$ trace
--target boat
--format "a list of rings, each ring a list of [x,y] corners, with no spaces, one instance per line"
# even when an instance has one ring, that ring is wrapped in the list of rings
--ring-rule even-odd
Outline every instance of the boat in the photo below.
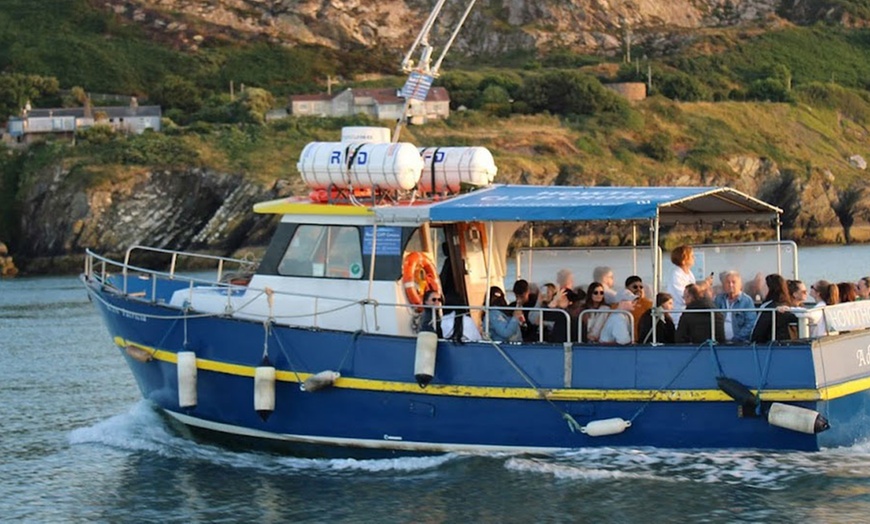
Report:
[[[423,148],[376,138],[382,134],[353,128],[342,141],[308,144],[297,165],[312,194],[256,204],[254,212],[282,215],[270,244],[259,262],[131,245],[121,261],[88,250],[81,280],[144,397],[193,438],[303,456],[362,457],[455,452],[543,453],[585,447],[742,448],[809,451],[854,444],[870,436],[870,302],[825,306],[826,334],[811,337],[812,315],[801,315],[796,338],[766,343],[665,344],[659,341],[613,345],[572,340],[564,342],[499,342],[491,338],[489,289],[522,277],[538,282],[554,278],[551,267],[589,268],[607,261],[623,275],[638,274],[657,292],[662,286],[662,233],[681,224],[773,224],[774,236],[770,241],[695,246],[702,274],[729,266],[741,252],[755,270],[798,276],[797,245],[779,238],[779,208],[728,187],[544,187],[495,183],[496,167],[486,148]],[[446,294],[444,274],[461,303],[452,306],[474,319],[483,339],[471,341],[440,338],[420,321],[438,308],[421,302],[429,288]],[[548,224],[562,226],[598,223],[630,230],[631,246],[570,248],[535,247]],[[182,273],[184,260],[212,264],[207,272]],[[514,249],[511,241],[526,240],[523,248]]]

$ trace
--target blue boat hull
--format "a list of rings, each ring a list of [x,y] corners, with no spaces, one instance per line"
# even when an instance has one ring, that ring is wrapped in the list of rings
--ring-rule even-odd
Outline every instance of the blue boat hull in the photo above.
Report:
[[[561,345],[471,343],[462,345],[439,340],[435,377],[426,389],[414,381],[415,342],[413,338],[292,328],[217,316],[184,318],[182,311],[91,286],[91,294],[144,397],[198,434],[233,444],[305,455],[355,456],[456,451],[508,451],[539,452],[590,446],[615,446],[683,448],[755,448],[811,451],[824,447],[850,445],[870,435],[870,373],[859,369],[827,382],[818,377],[819,348],[812,345],[667,347],[574,345],[567,353]],[[810,435],[769,424],[762,413],[775,400],[818,411],[830,421],[831,430]],[[275,411],[264,420],[254,409],[254,371],[265,355],[278,371]],[[184,350],[197,353],[196,406],[180,408],[176,354]],[[716,376],[725,375],[761,392],[762,417],[743,409],[717,389]],[[622,433],[592,437],[579,430],[589,422],[619,417],[631,423]],[[325,370],[340,371],[341,377],[333,387],[311,392],[299,389],[306,376]],[[852,347],[868,347],[865,334],[836,351],[851,359]]]

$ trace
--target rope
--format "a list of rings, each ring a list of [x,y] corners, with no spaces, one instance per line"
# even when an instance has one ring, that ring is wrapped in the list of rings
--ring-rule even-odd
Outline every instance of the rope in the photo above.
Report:
[[[705,346],[709,345],[712,349],[714,344],[711,339],[704,342],[697,347],[690,357],[679,370],[674,377],[670,379],[667,383],[654,392],[650,397],[628,421],[633,424],[636,418],[642,414],[655,397],[663,391],[669,388],[682,374]]]
[[[514,362],[500,346],[496,341],[488,341],[529,386],[535,390],[539,397],[547,402],[556,412],[560,414],[561,418],[566,421],[572,433],[581,429],[581,425],[568,413],[559,407],[549,399],[545,392]]]
[[[759,377],[759,383],[756,392],[756,397],[757,401],[756,408],[756,414],[760,416],[761,414],[761,393],[767,382],[770,369],[770,364],[772,355],[773,343],[772,339],[768,344],[768,348],[767,359],[763,371],[760,363],[756,343],[752,343],[753,352],[755,357],[756,364]]]

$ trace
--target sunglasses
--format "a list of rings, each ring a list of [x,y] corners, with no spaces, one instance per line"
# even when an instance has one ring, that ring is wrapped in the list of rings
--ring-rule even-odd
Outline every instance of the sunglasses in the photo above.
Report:
[[[600,291],[594,291],[593,290],[592,295],[604,295],[604,291],[598,290]]]
[[[440,303],[443,302],[442,298],[438,297],[432,297],[434,298],[430,298],[431,303],[432,302],[436,302]]]
[[[635,284],[631,286],[630,285],[630,289],[636,290],[643,289],[643,285],[641,284]]]

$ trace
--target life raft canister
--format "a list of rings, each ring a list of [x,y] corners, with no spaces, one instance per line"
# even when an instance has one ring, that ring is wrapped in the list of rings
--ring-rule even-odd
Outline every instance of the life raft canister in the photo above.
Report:
[[[427,290],[432,289],[439,293],[441,292],[440,280],[434,262],[423,252],[412,252],[407,255],[403,264],[402,280],[409,303],[420,306],[423,302],[423,297]]]

